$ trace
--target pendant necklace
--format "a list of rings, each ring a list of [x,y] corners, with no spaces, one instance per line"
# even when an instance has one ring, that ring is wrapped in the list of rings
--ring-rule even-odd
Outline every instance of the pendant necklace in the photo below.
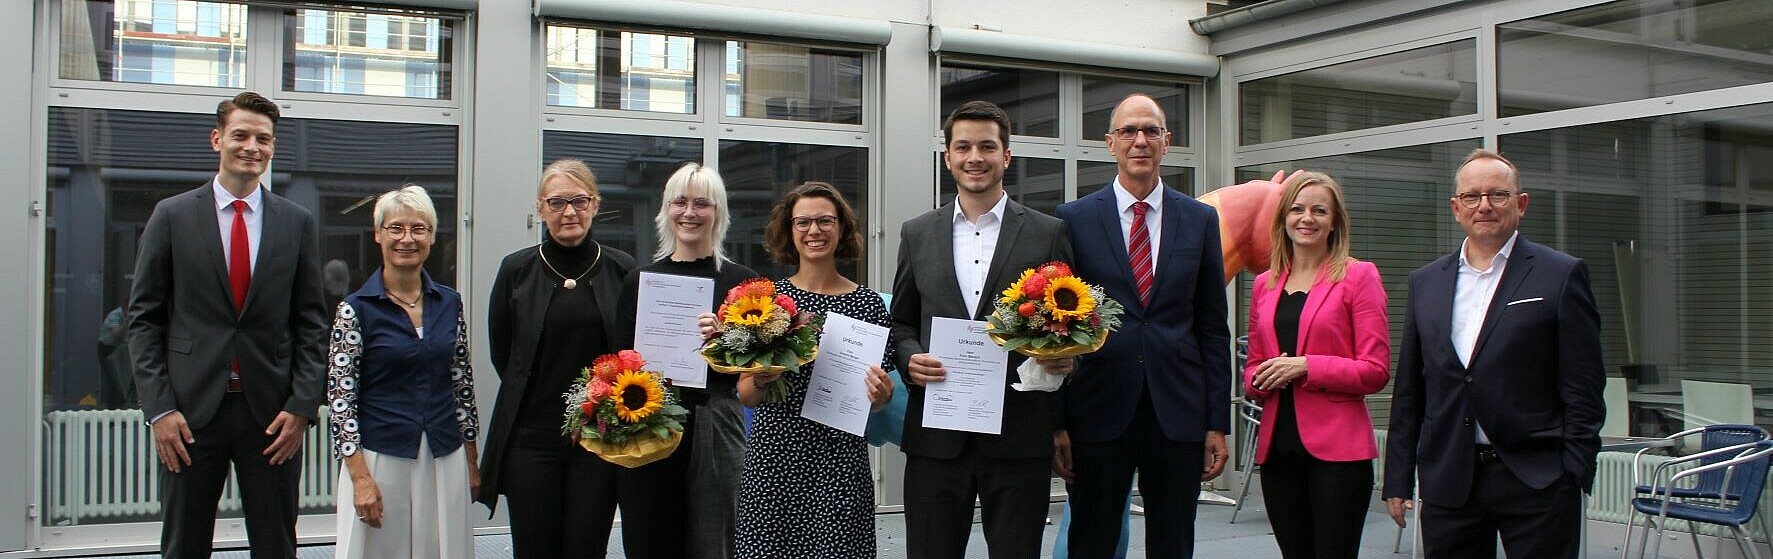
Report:
[[[385,293],[396,301],[409,308],[416,308],[418,304],[418,299],[421,297],[415,297],[414,300],[409,301],[396,294],[391,290],[386,290]]]
[[[563,279],[561,286],[569,290],[575,289],[578,284],[578,280],[582,278],[590,272],[595,266],[601,258],[601,245],[596,246],[597,251],[593,261],[587,269],[576,277],[569,278],[564,275],[549,262],[541,245],[537,245],[538,254],[544,264],[552,272]]]

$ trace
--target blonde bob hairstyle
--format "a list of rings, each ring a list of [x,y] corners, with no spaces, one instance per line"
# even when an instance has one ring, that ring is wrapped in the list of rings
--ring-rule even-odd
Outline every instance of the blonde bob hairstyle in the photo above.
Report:
[[[434,205],[426,190],[420,186],[409,183],[383,194],[378,197],[373,210],[373,219],[375,227],[379,229],[383,226],[386,218],[390,213],[402,210],[414,211],[434,232],[437,226],[437,218]]]
[[[689,162],[681,166],[666,182],[658,212],[655,218],[655,230],[658,245],[653,257],[654,261],[663,260],[675,252],[677,243],[671,228],[669,212],[672,200],[686,196],[692,187],[701,187],[706,197],[713,205],[713,217],[709,225],[715,260],[715,269],[719,270],[723,261],[727,260],[723,245],[730,224],[727,191],[723,180],[717,171],[695,162]]]
[[[1284,184],[1271,228],[1270,287],[1276,285],[1283,271],[1290,271],[1295,256],[1293,243],[1286,231],[1286,220],[1301,191],[1305,188],[1315,186],[1324,188],[1330,193],[1334,206],[1330,213],[1332,230],[1328,239],[1329,253],[1319,273],[1327,273],[1330,281],[1341,281],[1345,276],[1347,264],[1350,259],[1350,221],[1341,187],[1329,175],[1319,172],[1304,172],[1294,176]]]
[[[600,197],[597,187],[597,180],[593,172],[582,160],[568,158],[557,160],[545,167],[537,186],[537,196],[540,197],[545,191],[547,182],[554,177],[559,176],[565,177],[582,188],[592,197],[593,201],[600,201]]]

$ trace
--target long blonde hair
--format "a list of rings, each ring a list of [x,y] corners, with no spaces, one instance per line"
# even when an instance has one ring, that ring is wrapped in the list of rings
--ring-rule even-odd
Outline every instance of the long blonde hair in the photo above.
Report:
[[[1290,273],[1294,255],[1293,242],[1286,232],[1286,219],[1300,192],[1306,187],[1317,186],[1325,188],[1331,195],[1334,207],[1331,213],[1332,227],[1328,241],[1330,253],[1323,266],[1328,272],[1330,281],[1340,281],[1345,277],[1347,264],[1350,259],[1350,220],[1342,190],[1336,181],[1326,174],[1319,172],[1303,172],[1292,177],[1284,185],[1271,228],[1270,287],[1276,286],[1283,270]]]

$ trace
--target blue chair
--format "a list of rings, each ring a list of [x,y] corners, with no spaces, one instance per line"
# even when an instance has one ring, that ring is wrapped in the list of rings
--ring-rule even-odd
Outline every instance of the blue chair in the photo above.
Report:
[[[1679,458],[1657,465],[1651,476],[1648,496],[1634,497],[1631,502],[1633,514],[1640,513],[1646,515],[1644,531],[1640,536],[1640,558],[1647,552],[1658,557],[1659,548],[1670,519],[1686,520],[1696,555],[1702,558],[1694,523],[1699,522],[1729,527],[1745,557],[1761,558],[1745,527],[1752,520],[1767,476],[1769,460],[1773,458],[1773,441],[1760,440],[1754,442],[1710,450]],[[1720,487],[1742,490],[1735,498],[1694,498],[1683,500],[1673,495],[1675,488],[1685,486],[1691,488],[1702,476],[1719,476]],[[1622,557],[1628,555],[1634,523],[1629,521]],[[1696,463],[1701,464],[1678,473],[1674,465]],[[1658,533],[1655,544],[1648,542],[1652,528]]]
[[[1701,452],[1740,445],[1769,439],[1769,434],[1759,426],[1738,424],[1717,424],[1683,431],[1666,437],[1672,439],[1681,439],[1699,434]],[[1738,478],[1727,488],[1723,483],[1724,472],[1713,471],[1697,478],[1691,487],[1668,487],[1671,497],[1679,498],[1738,499],[1746,480]],[[1651,493],[1653,488],[1649,485],[1640,483],[1636,479],[1643,454],[1651,449],[1647,448],[1638,451],[1634,457],[1633,467],[1635,492],[1640,495]],[[1730,458],[1726,456],[1716,456],[1700,462],[1700,467]]]

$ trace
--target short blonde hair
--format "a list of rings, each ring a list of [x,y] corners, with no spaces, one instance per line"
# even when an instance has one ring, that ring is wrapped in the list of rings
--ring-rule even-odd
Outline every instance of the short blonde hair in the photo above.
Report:
[[[727,191],[723,180],[717,171],[695,162],[689,162],[681,166],[667,181],[663,190],[660,207],[655,219],[655,229],[658,239],[658,245],[654,255],[655,261],[669,257],[677,249],[675,237],[671,230],[669,213],[670,201],[686,194],[692,186],[701,186],[706,192],[706,196],[714,206],[714,217],[709,225],[717,271],[726,259],[723,246],[730,223]]]
[[[418,213],[428,226],[435,230],[437,226],[437,217],[434,205],[426,190],[420,186],[410,183],[379,196],[373,209],[373,220],[376,228],[381,228],[388,214],[400,210],[408,210]]]
[[[1345,277],[1347,264],[1351,257],[1350,220],[1342,190],[1337,182],[1328,175],[1320,172],[1303,172],[1293,176],[1284,184],[1271,228],[1270,287],[1277,284],[1283,271],[1290,271],[1294,257],[1293,244],[1286,231],[1286,217],[1302,189],[1313,186],[1323,187],[1330,193],[1334,206],[1330,214],[1332,230],[1328,239],[1329,254],[1323,265],[1331,281],[1340,281]]]
[[[569,158],[557,160],[545,167],[538,183],[536,195],[541,196],[545,190],[546,185],[551,178],[558,176],[565,177],[585,190],[595,200],[600,198],[597,187],[597,180],[595,174],[582,160]]]

